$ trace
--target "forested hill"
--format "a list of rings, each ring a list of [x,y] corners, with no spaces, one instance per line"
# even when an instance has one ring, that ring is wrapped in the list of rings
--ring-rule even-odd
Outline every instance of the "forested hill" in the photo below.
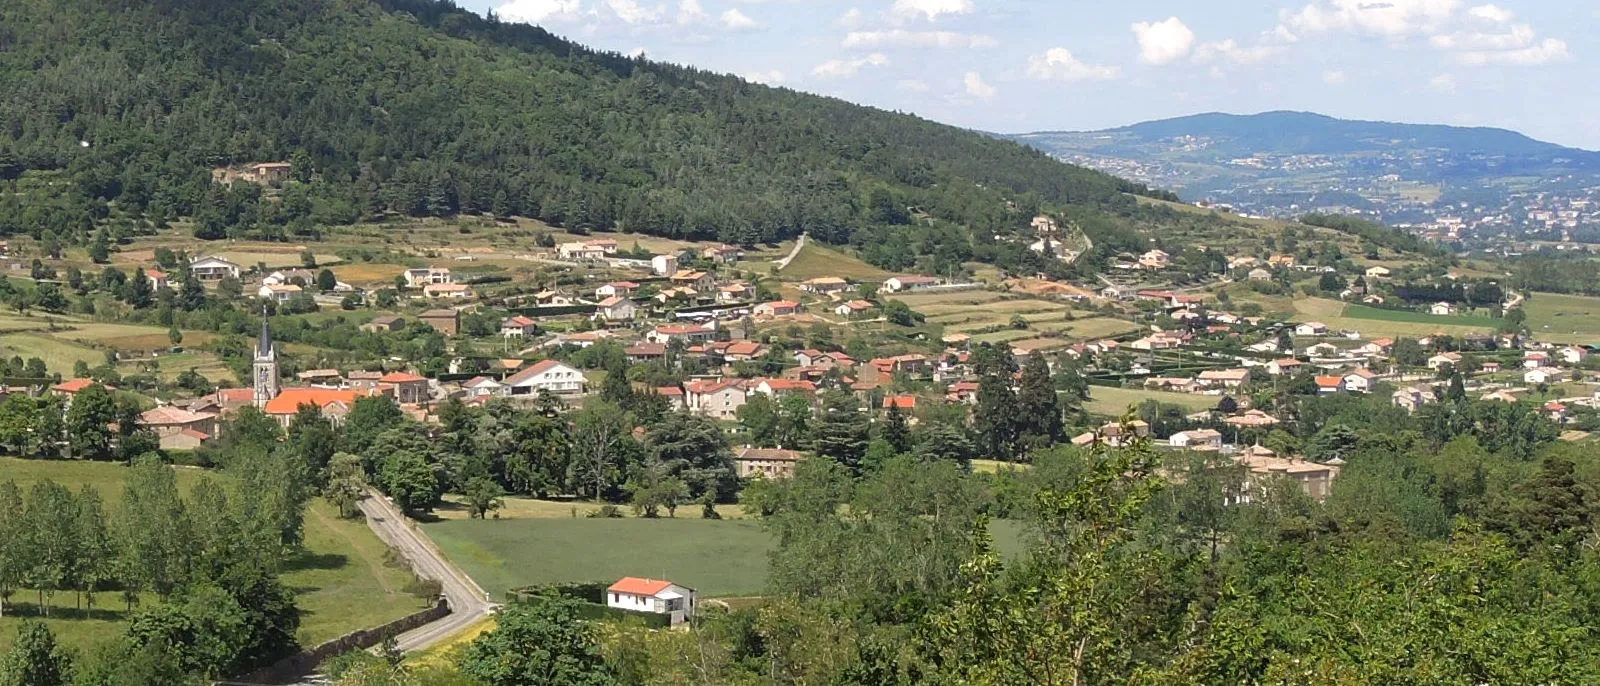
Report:
[[[463,213],[529,216],[574,229],[626,229],[665,235],[753,243],[807,232],[837,243],[882,238],[923,218],[944,219],[965,241],[1021,228],[1036,209],[1072,206],[1109,216],[1137,211],[1128,193],[1148,193],[1142,186],[1056,161],[1027,147],[909,116],[746,82],[739,78],[585,49],[532,26],[503,23],[429,0],[8,0],[0,8],[0,181],[22,187],[30,177],[69,174],[77,194],[27,208],[0,206],[0,231],[82,233],[107,214],[164,219],[194,217],[201,237],[290,235],[389,213],[442,216]],[[296,181],[282,203],[251,203],[252,187],[225,191],[210,182],[215,166],[291,160]]]

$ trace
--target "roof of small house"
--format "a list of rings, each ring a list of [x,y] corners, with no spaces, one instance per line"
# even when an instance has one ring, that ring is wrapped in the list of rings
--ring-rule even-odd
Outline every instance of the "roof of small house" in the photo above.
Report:
[[[377,380],[382,383],[402,383],[426,381],[425,377],[405,372],[389,372]]]
[[[646,578],[624,577],[606,589],[610,592],[644,596],[654,596],[666,590],[675,584],[665,580],[655,580]]]
[[[268,401],[263,409],[266,414],[295,414],[301,405],[311,405],[320,408],[337,403],[352,405],[357,398],[367,394],[358,391],[310,388],[286,388],[276,397]]]
[[[736,451],[735,460],[791,461],[797,461],[803,458],[803,454],[797,451],[778,448],[766,448],[746,447]]]

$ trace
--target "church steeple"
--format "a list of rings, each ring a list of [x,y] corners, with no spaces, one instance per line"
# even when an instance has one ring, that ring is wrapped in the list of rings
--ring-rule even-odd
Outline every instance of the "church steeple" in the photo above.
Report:
[[[275,348],[271,336],[268,324],[267,313],[264,308],[262,327],[253,364],[253,402],[258,407],[263,407],[280,393],[279,366]]]

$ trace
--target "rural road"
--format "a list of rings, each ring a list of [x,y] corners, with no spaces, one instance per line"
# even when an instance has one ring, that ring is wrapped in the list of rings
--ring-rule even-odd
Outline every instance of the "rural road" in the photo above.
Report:
[[[422,650],[450,637],[486,616],[495,606],[484,591],[467,575],[452,565],[429,539],[389,501],[379,493],[369,490],[368,496],[358,503],[371,529],[384,541],[401,552],[418,576],[439,581],[452,610],[451,614],[434,622],[398,636],[396,640],[400,650],[407,652]]]
[[[794,258],[795,259],[806,244],[808,238],[807,234],[802,233],[798,238],[794,246],[788,255],[781,259],[775,262],[776,268],[780,271],[786,268]]]

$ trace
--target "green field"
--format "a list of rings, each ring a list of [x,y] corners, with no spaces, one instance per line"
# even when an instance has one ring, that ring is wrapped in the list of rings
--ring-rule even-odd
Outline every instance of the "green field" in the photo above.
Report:
[[[706,596],[733,596],[759,594],[765,587],[769,538],[756,522],[691,519],[570,519],[450,520],[427,524],[423,527],[444,552],[487,591],[499,598],[510,588],[546,583],[612,581],[624,576],[667,578],[694,588]]]
[[[301,642],[309,646],[357,629],[382,624],[421,608],[419,601],[401,591],[411,578],[409,572],[384,566],[385,545],[360,520],[339,520],[330,506],[318,499],[306,515],[304,529],[306,551],[281,576],[283,583],[297,592],[302,613]],[[109,514],[114,515],[122,498],[125,468],[117,464],[76,461],[47,461],[0,458],[0,481],[14,480],[25,490],[34,482],[49,479],[76,489],[86,484],[97,488]],[[52,616],[46,622],[65,644],[83,649],[120,634],[124,627],[124,606],[119,593],[99,593],[94,617],[81,619],[72,611],[74,599],[71,593],[58,593],[52,603]],[[20,618],[9,614],[0,620],[0,653],[10,646]],[[191,488],[205,472],[194,468],[178,468],[179,486]],[[14,600],[32,603],[32,592],[21,591]]]
[[[1089,412],[1100,415],[1119,417],[1126,413],[1131,405],[1136,405],[1148,399],[1158,401],[1164,404],[1176,405],[1192,411],[1198,411],[1215,407],[1220,398],[1216,396],[1211,396],[1148,390],[1119,388],[1099,386],[1090,386],[1091,397],[1085,407]]]
[[[423,529],[451,559],[486,590],[499,598],[512,587],[563,582],[610,582],[627,575],[668,579],[692,587],[707,597],[756,595],[765,591],[770,538],[757,522],[692,519],[568,519],[482,520],[449,520],[425,524]],[[1006,555],[1018,554],[1029,537],[1020,523],[1004,520],[991,523],[996,549]]]
[[[1477,315],[1436,315],[1416,311],[1383,309],[1357,304],[1350,304],[1345,307],[1343,316],[1347,318],[1396,322],[1429,323],[1458,326],[1497,327],[1500,321],[1492,317]]]
[[[1527,316],[1526,324],[1537,339],[1559,343],[1578,344],[1589,344],[1600,343],[1600,297],[1537,293],[1524,302],[1523,308]]]
[[[780,273],[783,280],[797,282],[814,278],[834,276],[854,281],[881,281],[896,275],[866,263],[853,256],[832,248],[822,246],[809,240],[799,254]],[[765,274],[765,267],[761,267],[758,271]]]
[[[1323,298],[1300,298],[1293,302],[1295,312],[1292,318],[1296,322],[1320,321],[1334,330],[1357,330],[1366,338],[1385,337],[1417,337],[1438,334],[1458,335],[1491,332],[1499,321],[1488,317],[1463,315],[1449,316],[1437,316],[1421,312],[1388,310]]]
[[[0,336],[0,354],[7,358],[15,356],[27,359],[36,357],[44,361],[49,370],[60,373],[64,377],[70,377],[77,361],[82,361],[92,367],[105,363],[105,354],[97,350],[73,343],[53,338],[47,335],[34,333],[8,333]]]

